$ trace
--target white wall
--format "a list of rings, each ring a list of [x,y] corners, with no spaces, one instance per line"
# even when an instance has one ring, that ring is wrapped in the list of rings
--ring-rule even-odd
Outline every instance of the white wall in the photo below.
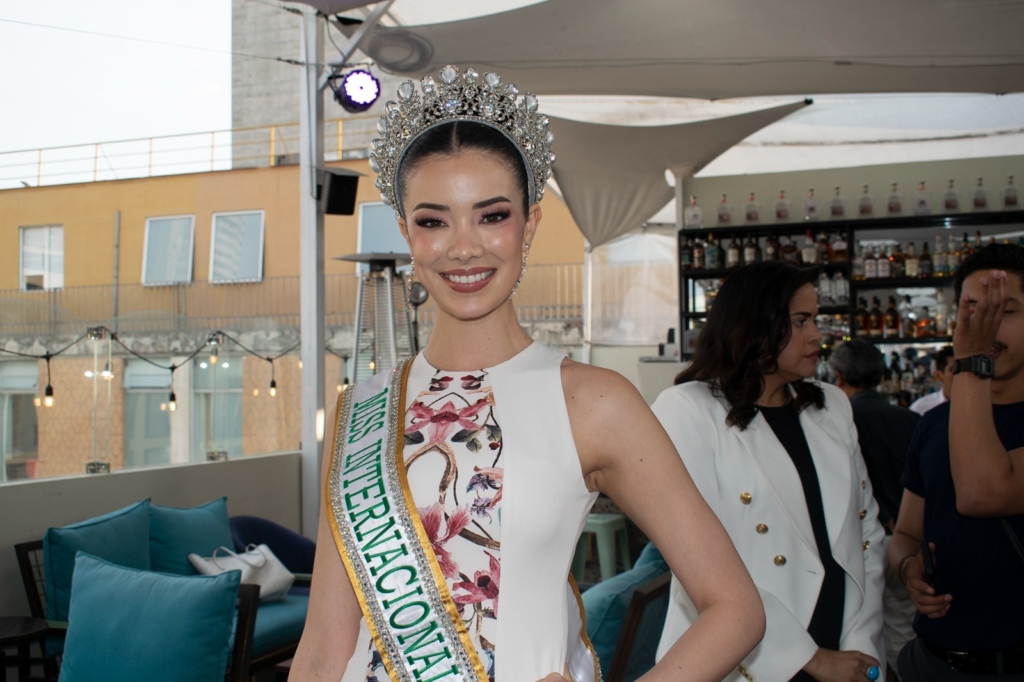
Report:
[[[42,538],[47,528],[66,525],[110,512],[147,497],[157,504],[178,507],[190,507],[224,496],[228,498],[228,514],[261,516],[298,532],[300,524],[300,454],[294,451],[224,461],[118,471],[107,475],[79,476],[14,482],[0,486],[0,615],[30,615],[13,545]]]

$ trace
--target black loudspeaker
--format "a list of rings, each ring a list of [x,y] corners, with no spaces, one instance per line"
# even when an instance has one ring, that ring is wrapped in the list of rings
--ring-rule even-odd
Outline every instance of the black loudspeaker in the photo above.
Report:
[[[357,190],[360,173],[341,168],[324,169],[321,174],[320,193],[320,201],[324,214],[333,215],[354,215]]]

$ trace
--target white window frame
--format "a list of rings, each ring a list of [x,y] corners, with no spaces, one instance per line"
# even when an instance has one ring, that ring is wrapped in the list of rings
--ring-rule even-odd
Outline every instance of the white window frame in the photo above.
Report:
[[[243,210],[219,212],[213,213],[211,217],[211,232],[208,279],[211,284],[225,284],[242,283],[263,282],[263,276],[265,239],[265,211],[261,208],[251,210]],[[224,216],[256,214],[257,212],[260,217],[259,254],[258,271],[257,278],[223,279],[214,279],[214,265],[216,249],[217,227],[217,217]]]
[[[190,284],[193,280],[194,256],[195,230],[195,214],[180,214],[178,215],[167,215],[146,217],[142,263],[142,285],[147,286],[170,286],[184,284]],[[151,221],[158,220],[180,219],[187,217],[190,221],[190,236],[188,252],[188,280],[179,281],[147,282],[148,245],[150,232]]]
[[[63,266],[61,274],[62,286],[58,287],[46,286],[45,281],[42,289],[30,289],[26,286],[24,271],[24,235],[27,230],[42,229],[52,229],[59,228],[62,232],[62,243],[63,241],[63,224],[45,224],[39,225],[20,226],[19,231],[19,286],[22,291],[49,291],[63,288]],[[45,255],[46,263],[44,266],[44,279],[49,271],[49,265],[50,253],[48,248]]]

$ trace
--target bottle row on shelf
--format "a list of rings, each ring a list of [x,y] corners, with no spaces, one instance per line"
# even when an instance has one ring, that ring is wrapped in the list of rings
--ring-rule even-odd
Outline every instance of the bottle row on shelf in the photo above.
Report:
[[[931,215],[933,207],[931,194],[927,190],[924,181],[920,181],[911,203],[912,209],[908,212],[906,203],[895,182],[891,186],[883,207],[877,208],[868,184],[863,185],[861,193],[854,202],[853,210],[847,211],[847,202],[839,186],[835,186],[833,196],[826,207],[816,198],[814,188],[809,189],[803,206],[802,219],[808,221],[820,220],[824,214],[834,220],[907,215]],[[1018,192],[1012,174],[997,199],[993,200],[981,177],[977,179],[976,187],[970,191],[966,202],[962,201],[960,192],[956,189],[954,179],[950,179],[938,205],[941,213],[991,210],[1000,207],[1004,210],[1016,210],[1020,209]],[[759,224],[769,221],[752,191],[738,216],[729,204],[727,194],[722,195],[715,214],[715,225],[724,226],[740,224],[740,216],[746,224]],[[773,206],[774,222],[786,223],[800,220],[783,188]],[[684,225],[692,230],[704,227],[703,211],[697,204],[696,197],[691,195],[688,206],[684,210]]]
[[[942,338],[951,336],[955,328],[958,309],[956,302],[951,306],[947,304],[943,290],[936,290],[933,297],[904,295],[901,299],[897,294],[889,295],[887,307],[883,310],[881,298],[872,296],[872,304],[869,310],[866,298],[859,298],[854,320],[854,335],[860,337],[869,337],[875,339],[923,339]]]
[[[942,235],[936,235],[934,252],[930,252],[927,240],[922,242],[920,255],[916,251],[914,243],[910,242],[904,252],[900,243],[890,244],[859,245],[852,264],[852,276],[854,280],[889,279],[920,279],[952,277],[961,261],[983,247],[981,232],[976,230],[973,242],[968,239],[968,235],[965,231],[959,245],[954,234],[948,236],[948,246],[944,246]],[[1024,237],[1020,237],[1018,244],[1024,248]],[[994,243],[994,237],[990,237],[990,243]]]
[[[706,241],[697,237],[680,235],[680,262],[682,270],[707,270],[730,269],[764,260],[788,262],[795,265],[806,264],[831,264],[848,262],[849,255],[847,242],[842,235],[827,235],[822,231],[816,238],[812,230],[807,230],[804,245],[800,248],[795,240],[785,235],[778,237],[771,235],[766,238],[762,248],[760,239],[753,234],[744,239],[735,235],[726,246],[710,232]]]

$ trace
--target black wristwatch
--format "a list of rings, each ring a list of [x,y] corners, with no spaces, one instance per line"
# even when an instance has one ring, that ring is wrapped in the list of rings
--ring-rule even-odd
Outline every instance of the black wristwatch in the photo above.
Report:
[[[986,355],[978,355],[955,360],[952,373],[956,374],[967,371],[971,372],[981,379],[989,379],[993,378],[994,372],[994,365],[992,359]]]

